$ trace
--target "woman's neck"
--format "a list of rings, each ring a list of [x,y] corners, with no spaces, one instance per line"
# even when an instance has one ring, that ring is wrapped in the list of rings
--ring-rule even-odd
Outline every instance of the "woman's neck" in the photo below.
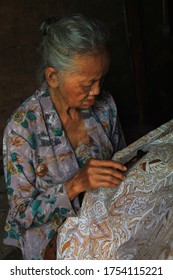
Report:
[[[50,87],[49,91],[52,101],[61,119],[62,117],[64,120],[68,120],[70,119],[76,121],[74,120],[78,120],[80,112],[77,108],[71,108],[67,103],[65,99],[61,95],[56,92],[54,92]]]

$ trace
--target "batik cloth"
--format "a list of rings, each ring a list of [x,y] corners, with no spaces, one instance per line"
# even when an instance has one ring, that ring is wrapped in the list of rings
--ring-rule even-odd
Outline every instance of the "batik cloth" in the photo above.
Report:
[[[152,131],[113,156],[113,160],[124,164],[136,156],[138,151],[143,151],[143,157],[134,161],[133,166],[129,167],[126,173],[126,178],[120,185],[113,188],[99,188],[85,193],[81,209],[80,210],[78,216],[67,218],[63,225],[58,229],[57,246],[57,259],[89,259],[94,260],[107,259],[119,260],[162,259],[173,259],[173,119],[171,121]]]
[[[11,245],[18,246],[22,251],[24,259],[43,259],[45,247],[57,232],[58,227],[64,222],[67,217],[76,217],[80,206],[78,196],[71,202],[67,195],[65,187],[65,182],[74,176],[81,166],[82,162],[86,164],[89,157],[85,153],[85,148],[81,146],[78,151],[77,156],[67,137],[58,114],[53,104],[46,84],[44,84],[41,89],[23,103],[14,113],[10,119],[4,133],[3,145],[4,161],[4,170],[9,202],[9,211],[4,231],[4,243]],[[110,159],[114,152],[122,148],[125,144],[121,128],[118,119],[116,106],[113,99],[109,93],[102,92],[97,99],[95,104],[92,108],[81,111],[87,133],[90,140],[88,145],[90,157],[100,159]]]

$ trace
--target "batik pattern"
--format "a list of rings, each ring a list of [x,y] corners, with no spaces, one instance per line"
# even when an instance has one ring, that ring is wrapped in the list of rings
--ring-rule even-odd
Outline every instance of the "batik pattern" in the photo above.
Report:
[[[173,259],[173,121],[170,121],[157,129],[149,133],[113,156],[113,160],[120,162],[124,164],[136,155],[137,151],[141,149],[147,153],[140,159],[126,173],[126,179],[118,186],[114,188],[100,188],[86,193],[84,197],[82,206],[77,217],[67,218],[65,222],[58,230],[57,245],[57,259],[113,259],[118,260],[125,259]]]

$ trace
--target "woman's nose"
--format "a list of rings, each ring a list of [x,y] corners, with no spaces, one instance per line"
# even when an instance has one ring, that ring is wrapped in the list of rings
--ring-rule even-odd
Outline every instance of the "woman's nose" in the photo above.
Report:
[[[91,95],[99,95],[100,91],[100,83],[99,82],[95,83],[92,87],[92,92],[93,94]]]

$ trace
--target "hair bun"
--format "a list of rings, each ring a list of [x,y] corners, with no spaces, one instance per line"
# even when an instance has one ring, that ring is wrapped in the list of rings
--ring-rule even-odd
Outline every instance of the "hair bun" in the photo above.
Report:
[[[41,34],[42,36],[46,36],[49,32],[52,27],[58,20],[58,18],[54,16],[53,16],[51,17],[50,17],[46,19],[41,23],[40,28]]]

